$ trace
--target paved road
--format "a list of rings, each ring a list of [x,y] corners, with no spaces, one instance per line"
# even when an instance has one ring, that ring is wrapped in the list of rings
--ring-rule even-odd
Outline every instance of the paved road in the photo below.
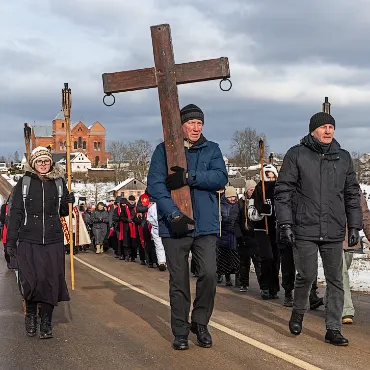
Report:
[[[250,293],[240,293],[234,288],[218,287],[212,331],[214,342],[213,349],[202,349],[195,345],[195,337],[191,336],[190,350],[178,352],[171,349],[172,337],[169,324],[168,289],[168,274],[133,263],[128,263],[114,259],[109,255],[97,255],[89,252],[79,255],[75,262],[76,288],[71,294],[72,300],[59,306],[55,312],[54,339],[46,341],[25,337],[21,299],[17,290],[14,273],[7,270],[4,261],[0,257],[0,370],[57,370],[61,369],[86,370],[104,369],[108,370],[125,369],[265,369],[370,369],[370,296],[354,294],[355,305],[358,312],[355,325],[344,328],[344,334],[351,340],[348,348],[338,348],[324,343],[324,314],[322,310],[306,315],[304,334],[298,337],[292,337],[287,329],[290,310],[281,306],[281,301],[268,302],[259,300],[257,285],[254,281]],[[194,291],[196,283],[193,279],[192,286]]]

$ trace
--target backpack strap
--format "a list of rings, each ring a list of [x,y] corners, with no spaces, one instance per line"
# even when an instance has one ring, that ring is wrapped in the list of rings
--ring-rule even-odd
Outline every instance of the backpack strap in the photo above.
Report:
[[[27,223],[27,215],[26,202],[27,194],[28,196],[31,181],[31,177],[26,175],[24,175],[22,179],[22,193],[24,208],[25,215],[24,224],[25,226]]]
[[[58,194],[58,209],[60,213],[61,198],[62,200],[63,192],[63,182],[62,178],[58,178],[56,179],[55,180],[55,184],[57,188]]]

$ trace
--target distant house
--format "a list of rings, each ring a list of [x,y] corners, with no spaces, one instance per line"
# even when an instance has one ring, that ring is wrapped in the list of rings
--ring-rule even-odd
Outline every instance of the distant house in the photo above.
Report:
[[[135,196],[137,200],[139,196],[144,193],[146,188],[146,184],[141,181],[136,179],[137,178],[129,178],[124,181],[108,191],[108,196],[110,199],[114,199],[119,196],[127,198],[131,195]]]
[[[87,156],[83,153],[81,152],[77,152],[75,153],[71,153],[70,157],[71,161],[71,169],[72,173],[80,172],[87,173],[92,166],[91,162]],[[64,153],[53,153],[52,156],[53,156],[53,160],[55,163],[59,163],[65,166],[66,164],[66,154]]]

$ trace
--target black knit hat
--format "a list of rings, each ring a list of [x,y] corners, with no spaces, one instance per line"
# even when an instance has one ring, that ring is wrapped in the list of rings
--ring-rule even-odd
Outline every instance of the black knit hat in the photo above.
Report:
[[[317,128],[324,125],[329,124],[333,125],[335,130],[335,121],[333,117],[329,114],[324,112],[319,112],[312,116],[310,120],[309,127],[309,132],[311,133]]]
[[[135,196],[131,195],[130,195],[128,199],[128,200],[133,201],[137,200],[136,199]]]
[[[197,106],[193,104],[189,104],[181,109],[180,113],[181,119],[181,124],[183,124],[188,121],[193,119],[197,119],[201,120],[204,125],[204,115],[201,109]]]

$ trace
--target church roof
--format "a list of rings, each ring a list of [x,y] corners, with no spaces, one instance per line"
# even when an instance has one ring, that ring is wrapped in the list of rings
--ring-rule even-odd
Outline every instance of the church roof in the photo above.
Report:
[[[33,126],[33,132],[34,130],[35,137],[52,137],[52,126]]]
[[[61,110],[57,115],[54,120],[63,120],[65,119],[64,114],[65,113]]]

